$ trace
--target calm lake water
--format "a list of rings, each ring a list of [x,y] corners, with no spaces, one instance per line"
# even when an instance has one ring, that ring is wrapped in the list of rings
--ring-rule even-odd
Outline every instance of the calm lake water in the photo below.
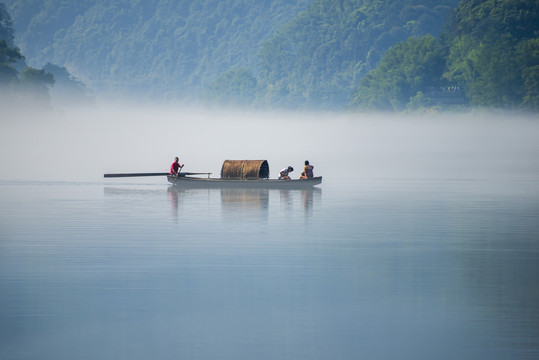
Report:
[[[164,179],[144,179],[78,182],[0,181],[0,359],[453,359],[538,359],[539,351],[539,182],[535,172],[524,177],[448,178],[374,178],[334,179],[326,176],[321,187],[312,191],[248,190],[181,190],[169,188]]]
[[[329,360],[443,359],[498,360],[539,359],[539,123],[537,114],[489,113],[478,112],[420,115],[227,112],[178,108],[160,109],[115,105],[77,112],[6,114],[0,121],[0,359],[158,360]],[[102,179],[103,172],[165,172],[176,155],[190,172],[219,172],[224,159],[267,159],[274,177],[286,165],[296,166],[296,178],[305,159],[309,159],[325,182],[313,191],[172,190],[162,178]]]

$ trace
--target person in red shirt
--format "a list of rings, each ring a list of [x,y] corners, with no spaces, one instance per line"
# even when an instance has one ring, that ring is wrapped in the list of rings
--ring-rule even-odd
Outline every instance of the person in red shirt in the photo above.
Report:
[[[174,175],[178,175],[179,172],[181,168],[183,168],[184,165],[182,164],[181,166],[179,163],[179,158],[177,157],[175,157],[174,161],[171,166],[170,169],[170,174]]]

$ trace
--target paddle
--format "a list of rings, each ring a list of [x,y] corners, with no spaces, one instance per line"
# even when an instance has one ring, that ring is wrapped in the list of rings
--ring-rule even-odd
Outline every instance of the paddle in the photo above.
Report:
[[[161,172],[163,173],[114,173],[104,174],[105,179],[106,178],[128,177],[137,177],[156,176],[167,176],[172,174],[165,172]],[[212,173],[204,172],[199,173],[191,172],[186,172],[182,174],[185,175],[209,175]]]
[[[180,167],[176,175],[175,179],[173,183],[174,186],[175,184],[175,183],[184,165],[180,166]]]
[[[135,177],[154,176],[165,176],[170,174],[168,173],[162,172],[164,173],[118,173],[104,174],[105,179],[106,178],[125,177]]]

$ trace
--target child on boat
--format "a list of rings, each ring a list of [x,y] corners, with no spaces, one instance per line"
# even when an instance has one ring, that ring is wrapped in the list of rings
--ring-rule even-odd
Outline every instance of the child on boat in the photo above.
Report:
[[[288,167],[281,170],[280,173],[279,179],[282,180],[289,180],[291,179],[289,175],[289,173],[293,171],[294,170],[292,166],[288,166]]]

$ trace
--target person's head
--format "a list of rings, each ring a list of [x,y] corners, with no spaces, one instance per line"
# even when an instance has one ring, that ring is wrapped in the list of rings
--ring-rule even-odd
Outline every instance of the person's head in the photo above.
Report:
[[[288,166],[288,170],[287,168],[288,172],[292,172],[294,170],[292,166]]]
[[[179,162],[179,157],[175,157],[174,160],[175,162]]]
[[[309,165],[309,161],[307,159],[305,162],[305,165]]]

